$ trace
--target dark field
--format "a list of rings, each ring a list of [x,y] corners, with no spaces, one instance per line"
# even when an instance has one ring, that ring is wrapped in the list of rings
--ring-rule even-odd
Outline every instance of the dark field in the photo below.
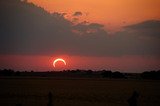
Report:
[[[69,78],[71,79],[55,78],[0,78],[0,106],[16,106],[17,102],[22,104],[22,106],[47,106],[48,100],[48,93],[51,92],[53,93],[53,102],[54,106],[128,106],[127,100],[131,95],[134,90],[138,91],[140,95],[138,99],[138,105],[141,106],[160,106],[160,81],[148,80],[130,80],[124,79],[120,80],[114,79],[99,79],[91,78],[81,79],[73,78],[75,79]]]

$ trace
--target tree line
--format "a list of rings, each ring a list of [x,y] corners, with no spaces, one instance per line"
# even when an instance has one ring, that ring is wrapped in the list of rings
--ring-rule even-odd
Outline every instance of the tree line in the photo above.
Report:
[[[0,76],[33,76],[50,77],[59,76],[64,77],[62,76],[75,77],[85,77],[102,78],[106,78],[123,79],[127,79],[131,77],[129,76],[133,76],[130,78],[136,78],[147,79],[160,80],[160,70],[149,71],[145,71],[141,73],[133,74],[135,73],[123,73],[119,71],[103,70],[93,71],[95,70],[79,70],[81,69],[71,70],[55,71],[46,71],[42,72],[28,71],[16,71],[12,69],[0,69]]]

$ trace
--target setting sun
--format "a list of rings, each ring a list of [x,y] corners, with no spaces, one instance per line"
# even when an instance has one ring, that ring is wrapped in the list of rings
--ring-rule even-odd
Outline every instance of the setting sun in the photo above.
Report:
[[[60,61],[64,63],[64,65],[66,65],[66,61],[65,60],[61,58],[58,58],[53,61],[53,66],[56,67],[56,63]]]

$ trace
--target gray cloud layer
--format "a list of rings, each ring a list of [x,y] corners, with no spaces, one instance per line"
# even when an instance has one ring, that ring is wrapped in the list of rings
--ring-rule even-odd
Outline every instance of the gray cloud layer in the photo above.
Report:
[[[34,5],[29,3],[21,2],[18,0],[1,0],[0,3],[0,54],[43,54],[47,55],[59,53],[62,54],[79,55],[108,56],[113,55],[111,56],[130,55],[160,55],[160,21],[152,20],[147,21],[133,25],[125,26],[123,31],[118,32],[111,36],[103,29],[103,25],[96,23],[91,23],[85,22],[79,23],[75,25],[71,22],[65,19],[63,14],[57,13],[49,14],[43,9]]]

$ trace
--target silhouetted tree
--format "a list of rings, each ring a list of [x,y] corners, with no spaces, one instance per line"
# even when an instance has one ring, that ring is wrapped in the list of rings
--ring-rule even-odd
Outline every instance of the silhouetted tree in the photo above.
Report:
[[[14,70],[10,69],[5,69],[0,71],[0,75],[5,76],[10,76],[14,75]]]
[[[88,75],[92,75],[93,73],[93,71],[91,70],[87,70],[86,73]]]
[[[20,71],[16,71],[15,74],[16,76],[20,76],[21,74],[21,72]]]
[[[141,74],[141,77],[144,79],[151,79],[160,80],[160,70],[156,71],[146,71]]]
[[[108,70],[109,71],[103,70],[101,74],[103,76],[101,77],[107,78],[111,78],[112,76],[112,72]]]
[[[135,90],[131,96],[127,101],[129,105],[130,106],[137,106],[137,101],[139,100],[137,100],[139,96],[139,93],[136,91]]]
[[[47,106],[53,106],[53,96],[51,92],[49,92],[48,95],[48,102]]]
[[[112,73],[112,78],[125,78],[125,75],[124,74],[117,71]]]

